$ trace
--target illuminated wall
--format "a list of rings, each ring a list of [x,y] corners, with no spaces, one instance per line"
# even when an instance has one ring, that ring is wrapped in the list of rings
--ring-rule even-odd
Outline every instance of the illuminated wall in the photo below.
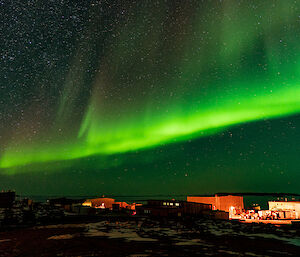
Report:
[[[274,210],[274,211],[278,210],[287,211],[287,210],[292,211],[296,211],[300,213],[300,202],[298,201],[279,201],[269,201],[269,210]]]
[[[208,197],[204,196],[204,197],[193,196],[189,196],[187,197],[187,201],[192,202],[210,204],[212,204],[212,209],[215,210],[220,210],[224,211],[229,212],[230,207],[234,207],[235,209],[240,210],[244,209],[243,196],[235,196],[231,195],[223,196],[216,195],[213,197]]]

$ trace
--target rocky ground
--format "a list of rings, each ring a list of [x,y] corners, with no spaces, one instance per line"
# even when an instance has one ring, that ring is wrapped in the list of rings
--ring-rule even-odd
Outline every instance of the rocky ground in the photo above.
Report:
[[[290,226],[283,227],[255,224],[242,224],[237,222],[208,220],[207,219],[178,221],[174,220],[156,220],[143,218],[127,219],[114,217],[100,220],[96,222],[84,222],[73,224],[67,224],[40,226],[3,232],[0,233],[0,256],[101,256],[299,256],[300,250],[300,231]]]

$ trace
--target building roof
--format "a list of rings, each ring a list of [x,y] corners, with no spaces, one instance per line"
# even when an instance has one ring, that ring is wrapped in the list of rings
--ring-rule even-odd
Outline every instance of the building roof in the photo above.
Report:
[[[280,197],[287,196],[300,196],[300,194],[294,193],[280,193],[274,192],[268,193],[250,192],[235,192],[231,193],[227,192],[218,192],[220,193],[210,194],[204,194],[194,195],[190,195],[188,196],[193,196],[208,197],[208,196],[212,197],[216,195],[221,196],[233,195],[234,196],[278,196],[276,197],[282,196]]]
[[[275,200],[273,201],[267,201],[269,202],[273,202],[288,203],[300,203],[300,201],[298,200],[291,200],[287,201],[281,200]]]

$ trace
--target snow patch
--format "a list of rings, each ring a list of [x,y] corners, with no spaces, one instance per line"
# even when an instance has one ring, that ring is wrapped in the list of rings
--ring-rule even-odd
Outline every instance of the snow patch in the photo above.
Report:
[[[71,239],[75,237],[75,235],[69,234],[64,234],[62,235],[57,235],[49,237],[48,240],[58,240]]]

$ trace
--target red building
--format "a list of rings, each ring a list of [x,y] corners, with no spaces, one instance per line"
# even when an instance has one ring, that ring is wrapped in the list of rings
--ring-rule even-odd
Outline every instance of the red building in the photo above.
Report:
[[[241,212],[244,208],[243,197],[242,195],[231,195],[221,194],[217,194],[214,196],[188,196],[187,199],[188,202],[193,202],[207,204],[211,204],[212,206],[212,210],[219,210],[228,212],[233,209],[237,212]]]

